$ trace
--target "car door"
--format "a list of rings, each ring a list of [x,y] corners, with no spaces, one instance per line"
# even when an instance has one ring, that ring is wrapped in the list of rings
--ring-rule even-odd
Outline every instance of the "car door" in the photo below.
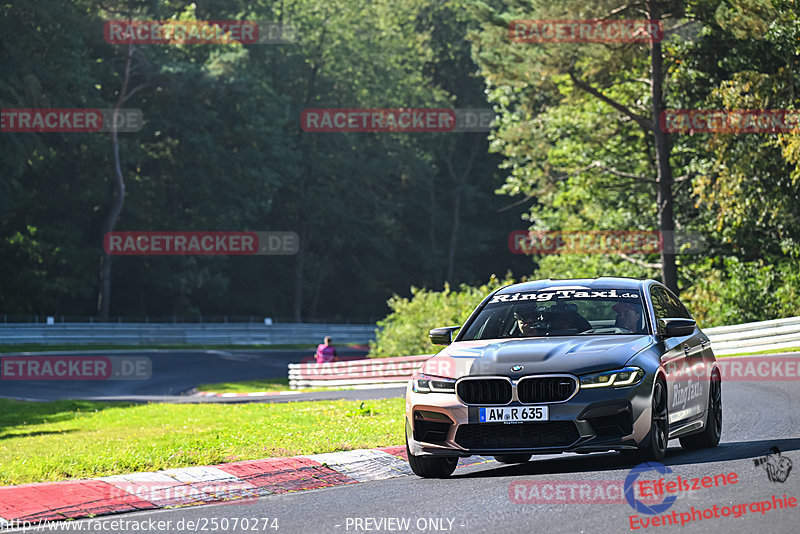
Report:
[[[704,363],[699,329],[695,328],[692,334],[685,336],[662,338],[663,348],[661,359],[667,375],[667,395],[670,424],[688,420],[701,416],[705,407],[703,401],[706,397],[708,387],[704,383]],[[673,318],[692,318],[675,296],[661,286],[652,286],[650,292],[655,315],[657,334],[661,336],[665,334],[660,319]]]
[[[679,390],[672,389],[679,394],[682,410],[686,412],[686,418],[701,417],[709,403],[707,398],[710,393],[708,383],[708,374],[712,358],[709,340],[699,328],[695,327],[694,331],[684,343],[684,362],[692,372],[688,377],[685,372],[675,384],[679,386]],[[673,317],[687,318],[692,319],[690,314],[676,296],[670,290],[662,288],[663,295],[668,312]]]

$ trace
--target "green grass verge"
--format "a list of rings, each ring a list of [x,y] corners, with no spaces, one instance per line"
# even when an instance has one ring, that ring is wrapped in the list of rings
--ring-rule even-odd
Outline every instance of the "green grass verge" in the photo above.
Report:
[[[800,352],[800,347],[790,347],[792,348],[778,349],[773,349],[755,352],[746,352],[727,355],[717,356],[719,358],[755,355],[774,354],[790,352]]]
[[[306,392],[353,390],[353,386],[331,387],[304,388],[293,390],[290,389],[288,378],[276,378],[274,379],[264,379],[245,381],[208,384],[202,384],[197,386],[197,391],[221,393],[242,393],[283,391]]]
[[[59,480],[211,464],[270,457],[320,453],[403,444],[403,422],[404,398],[362,402],[351,401],[233,404],[128,404],[81,401],[27,402],[0,399],[0,485]]]
[[[276,378],[274,379],[265,379],[233,382],[206,384],[198,385],[196,389],[200,391],[223,393],[238,393],[261,392],[284,391],[290,390],[288,378]]]
[[[99,350],[134,350],[157,349],[190,349],[205,350],[254,349],[316,349],[317,344],[279,344],[269,345],[259,344],[237,345],[198,345],[182,344],[160,345],[124,345],[102,344],[27,344],[11,345],[0,345],[0,353],[31,352],[64,351]],[[338,346],[349,348],[363,346],[360,344],[343,344]]]

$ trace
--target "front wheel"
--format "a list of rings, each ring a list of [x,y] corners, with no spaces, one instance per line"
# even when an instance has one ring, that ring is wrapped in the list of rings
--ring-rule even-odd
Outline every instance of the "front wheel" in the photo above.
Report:
[[[680,438],[681,446],[685,449],[689,449],[712,448],[718,445],[721,437],[722,421],[721,376],[715,372],[711,377],[709,393],[708,413],[705,426],[702,432]]]
[[[651,404],[651,419],[650,430],[647,437],[638,449],[621,451],[626,461],[631,462],[654,461],[661,462],[666,454],[669,432],[666,384],[662,379],[657,379],[654,385]]]
[[[456,468],[458,461],[458,456],[416,456],[412,454],[408,445],[408,440],[406,434],[406,447],[408,460],[411,468],[415,475],[424,478],[446,478],[450,476]]]

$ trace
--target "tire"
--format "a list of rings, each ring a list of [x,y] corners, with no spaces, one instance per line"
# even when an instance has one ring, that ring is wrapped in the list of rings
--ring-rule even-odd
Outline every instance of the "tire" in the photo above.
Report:
[[[651,402],[651,419],[650,430],[646,438],[637,450],[621,450],[623,458],[628,462],[635,463],[650,461],[660,462],[665,458],[669,437],[669,426],[666,383],[660,378],[655,381]]]
[[[495,455],[494,458],[497,462],[501,463],[512,464],[516,464],[527,463],[530,459],[532,455],[528,454],[521,453],[519,454]]]
[[[412,471],[418,476],[424,478],[446,478],[450,476],[457,466],[458,460],[458,456],[416,456],[412,454],[408,445],[408,440],[406,434],[406,448],[408,460]]]
[[[721,377],[717,371],[712,376],[709,385],[709,400],[707,417],[704,429],[700,433],[679,438],[682,448],[690,450],[694,449],[711,448],[716,447],[719,443],[721,437],[722,427],[722,409],[721,386]]]

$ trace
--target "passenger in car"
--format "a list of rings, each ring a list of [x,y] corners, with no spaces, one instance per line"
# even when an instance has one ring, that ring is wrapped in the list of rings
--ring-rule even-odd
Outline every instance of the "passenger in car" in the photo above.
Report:
[[[642,329],[641,326],[641,320],[642,314],[639,307],[629,302],[620,302],[612,306],[612,310],[616,312],[617,316],[615,326],[626,329],[633,333],[640,333]]]

